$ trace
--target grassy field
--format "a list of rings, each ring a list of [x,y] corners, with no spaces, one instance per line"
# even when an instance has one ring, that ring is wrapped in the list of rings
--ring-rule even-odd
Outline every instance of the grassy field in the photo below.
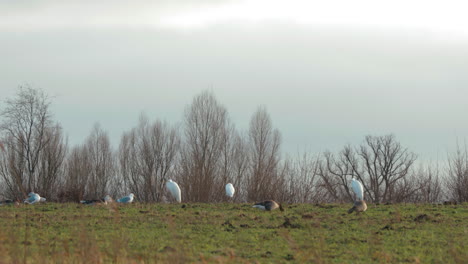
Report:
[[[141,204],[102,206],[85,206],[77,204],[47,204],[8,206],[0,206],[0,263],[209,263],[449,263],[465,263],[468,259],[468,204],[458,205],[369,205],[368,211],[359,215],[345,213],[352,205],[317,205],[303,204],[285,205],[285,212],[276,211],[266,212],[253,208],[248,204]]]

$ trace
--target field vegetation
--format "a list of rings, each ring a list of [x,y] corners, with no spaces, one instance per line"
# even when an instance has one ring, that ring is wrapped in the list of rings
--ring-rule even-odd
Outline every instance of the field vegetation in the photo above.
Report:
[[[0,263],[302,263],[465,263],[468,258],[468,204],[449,205],[387,204],[370,204],[367,212],[360,214],[346,214],[351,204],[284,204],[285,212],[277,210],[269,212],[256,209],[245,203],[193,203],[173,204],[137,203],[126,205],[89,206],[72,203],[47,203],[31,205],[0,206]]]

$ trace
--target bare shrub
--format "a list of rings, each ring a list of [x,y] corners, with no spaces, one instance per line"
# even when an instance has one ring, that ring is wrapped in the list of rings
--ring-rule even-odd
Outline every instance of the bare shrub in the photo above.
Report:
[[[358,147],[354,148],[348,145],[336,156],[330,153],[325,153],[325,162],[320,172],[325,186],[332,197],[337,200],[342,200],[345,196],[352,200],[353,196],[349,186],[351,178],[354,177],[363,183],[366,199],[375,203],[396,201],[397,197],[410,195],[399,193],[408,190],[401,187],[413,164],[416,159],[416,155],[405,148],[403,148],[393,135],[388,135],[384,136],[366,136],[364,143]]]
[[[466,145],[462,146],[459,144],[457,144],[457,148],[455,152],[448,154],[448,165],[445,178],[448,198],[454,200],[458,202],[468,202],[468,149]]]
[[[91,168],[89,165],[89,157],[85,146],[76,146],[71,149],[70,153],[67,157],[65,164],[65,170],[63,187],[59,193],[59,200],[62,202],[76,202],[84,198],[89,175],[91,174]],[[94,196],[89,198],[95,198]]]
[[[49,128],[45,131],[47,139],[49,139],[40,156],[38,169],[39,171],[36,191],[46,197],[49,201],[57,199],[57,190],[62,180],[64,172],[64,164],[66,155],[68,150],[68,146],[65,142],[63,135],[62,128],[57,125],[54,127]]]
[[[287,195],[283,198],[283,202],[294,203],[315,203],[324,202],[326,199],[326,190],[322,188],[320,180],[321,180],[319,173],[320,157],[305,152],[301,155],[299,155],[294,159],[286,159],[283,166],[285,173],[285,187],[283,192]]]
[[[408,185],[413,185],[412,189],[414,190],[409,197],[405,197],[405,199],[399,199],[405,201],[419,203],[437,203],[442,201],[443,197],[443,187],[440,172],[438,166],[425,165],[420,165],[418,169],[412,173],[408,178]],[[407,191],[408,192],[399,192],[402,193],[411,193]]]

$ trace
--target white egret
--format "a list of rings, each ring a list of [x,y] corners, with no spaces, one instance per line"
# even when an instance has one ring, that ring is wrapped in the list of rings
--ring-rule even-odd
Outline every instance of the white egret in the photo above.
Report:
[[[257,203],[253,206],[252,207],[261,209],[262,210],[270,211],[278,208],[281,210],[279,211],[284,211],[282,205],[272,200],[268,200],[261,202]]]
[[[169,179],[166,183],[166,187],[169,191],[174,199],[178,202],[180,203],[181,201],[181,191],[177,183]]]
[[[359,200],[363,200],[364,192],[363,186],[359,181],[354,178],[352,178],[351,184],[352,188],[358,199]]]
[[[351,186],[353,190],[356,195],[356,201],[354,201],[354,204],[352,208],[348,210],[348,213],[351,213],[355,211],[358,212],[363,212],[367,210],[367,205],[365,201],[364,200],[364,191],[363,186],[359,181],[352,177]]]
[[[26,199],[25,198],[24,203],[30,204],[33,204],[41,201],[41,198],[39,194],[32,192],[31,192],[27,195],[30,197]]]
[[[121,198],[116,201],[119,203],[132,203],[134,198],[134,194],[132,193],[128,194],[130,195]]]
[[[226,193],[226,195],[231,198],[233,198],[235,191],[235,190],[232,183],[228,183],[228,185],[227,183],[225,187]]]

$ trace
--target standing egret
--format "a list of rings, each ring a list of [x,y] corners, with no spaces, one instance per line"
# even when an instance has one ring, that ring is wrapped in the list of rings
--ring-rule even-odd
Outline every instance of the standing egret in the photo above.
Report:
[[[261,209],[262,210],[270,211],[278,208],[281,210],[279,211],[284,211],[282,205],[272,200],[268,200],[261,202],[257,203],[253,206],[252,207]]]
[[[352,208],[348,210],[348,213],[351,213],[355,211],[358,212],[363,212],[367,210],[367,205],[365,201],[364,200],[364,193],[363,186],[359,181],[352,177],[351,186],[353,190],[356,195],[356,201],[354,201],[354,204]]]
[[[132,203],[134,198],[134,194],[132,193],[128,194],[130,195],[121,198],[116,201],[119,203]]]
[[[231,198],[233,198],[235,191],[235,190],[232,183],[228,183],[228,185],[227,183],[225,187],[226,193],[226,195]]]
[[[32,192],[31,192],[27,195],[30,197],[26,199],[25,198],[24,203],[30,204],[33,204],[41,201],[41,196],[40,198],[39,194]]]
[[[169,191],[174,199],[178,202],[180,203],[181,201],[181,191],[177,183],[169,179],[167,183],[166,182],[166,187]]]

